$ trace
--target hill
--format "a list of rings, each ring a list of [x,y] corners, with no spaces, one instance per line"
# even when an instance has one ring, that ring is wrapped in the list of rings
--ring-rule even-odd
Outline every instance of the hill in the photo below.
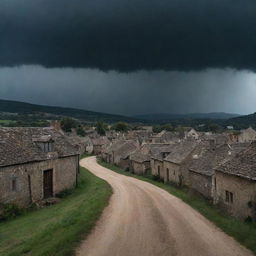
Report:
[[[65,116],[76,118],[81,120],[90,121],[96,121],[101,120],[107,122],[116,122],[121,121],[130,123],[133,122],[139,122],[140,120],[130,117],[119,115],[110,114],[104,113],[85,110],[72,108],[61,107],[51,106],[39,105],[22,102],[5,100],[0,100],[0,112],[2,112],[2,119],[4,119],[3,116],[12,116],[11,119],[15,119],[15,115],[23,115],[32,117],[35,119],[54,119]]]
[[[240,116],[237,114],[233,114],[221,112],[214,112],[212,113],[201,113],[181,114],[176,114],[160,113],[152,114],[138,115],[132,116],[135,118],[147,120],[156,121],[168,121],[184,119],[228,119]]]
[[[233,118],[230,119],[226,121],[227,126],[228,125],[232,125],[237,129],[242,129],[250,127],[248,126],[253,126],[251,127],[256,128],[256,111],[255,113],[247,115],[237,117]]]

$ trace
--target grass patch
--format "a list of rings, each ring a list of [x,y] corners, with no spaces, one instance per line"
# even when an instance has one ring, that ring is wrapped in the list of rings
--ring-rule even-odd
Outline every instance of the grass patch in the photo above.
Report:
[[[112,192],[110,185],[104,181],[90,173],[87,169],[81,168],[81,170],[78,187],[74,190],[72,194],[64,198],[60,203],[43,209],[30,212],[11,221],[4,222],[0,223],[0,256],[20,256],[24,255],[35,256],[66,256],[73,254],[76,247],[90,232],[104,209],[107,205]]]
[[[191,194],[187,188],[177,188],[173,186],[169,185],[163,183],[158,181],[154,181],[148,177],[141,176],[133,174],[111,164],[98,160],[98,163],[103,166],[123,175],[134,177],[143,181],[145,181],[157,186],[165,190],[175,196],[181,199],[186,203],[195,209],[203,215],[226,233],[234,238],[243,245],[252,251],[256,254],[256,223],[245,223],[226,215],[204,198]]]

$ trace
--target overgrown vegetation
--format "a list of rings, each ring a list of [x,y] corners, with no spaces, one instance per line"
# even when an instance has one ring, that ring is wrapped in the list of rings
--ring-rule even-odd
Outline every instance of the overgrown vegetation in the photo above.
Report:
[[[98,121],[96,124],[96,130],[99,135],[104,136],[106,135],[106,132],[108,128],[107,124],[101,121]]]
[[[58,204],[28,213],[13,220],[0,223],[0,256],[20,256],[24,255],[37,256],[68,256],[73,254],[74,250],[78,243],[86,237],[92,229],[103,210],[108,203],[109,198],[112,193],[111,187],[104,181],[96,177],[84,168],[81,169],[78,188],[75,189],[72,194],[68,195]]]
[[[165,190],[175,196],[181,199],[186,203],[198,211],[208,219],[214,223],[226,233],[235,238],[239,242],[249,249],[256,253],[256,222],[253,223],[249,221],[245,222],[242,222],[224,214],[221,210],[214,206],[207,200],[197,195],[190,193],[187,188],[179,188],[154,180],[149,177],[139,176],[126,171],[118,167],[111,164],[106,163],[98,159],[99,164],[114,171],[127,176],[131,176],[150,183],[159,187]]]

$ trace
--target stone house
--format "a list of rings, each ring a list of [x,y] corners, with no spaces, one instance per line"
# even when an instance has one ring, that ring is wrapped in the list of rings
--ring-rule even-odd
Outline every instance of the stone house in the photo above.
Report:
[[[165,157],[163,161],[164,175],[164,181],[167,182],[171,182],[176,184],[180,186],[186,184],[187,178],[187,170],[183,167],[185,164],[187,160],[194,150],[196,148],[197,144],[195,140],[185,140],[179,143],[175,143],[172,148],[172,151]]]
[[[106,162],[109,163],[114,164],[114,152],[125,143],[125,140],[114,140],[105,148],[104,148],[101,154],[101,158]]]
[[[143,154],[139,149],[132,154],[130,156],[130,170],[131,172],[136,174],[141,175],[149,174],[150,172],[150,155],[148,154]]]
[[[198,132],[194,129],[193,128],[191,129],[187,132],[185,132],[185,138],[192,138],[196,140],[198,140],[200,136],[199,132]]]
[[[21,207],[27,207],[32,203],[40,201],[46,198],[52,197],[64,190],[73,188],[76,184],[79,170],[79,154],[73,146],[72,146],[64,135],[51,128],[0,128],[0,204],[10,203],[18,205]]]
[[[130,168],[130,155],[132,155],[139,147],[139,146],[136,142],[132,141],[125,141],[123,144],[116,148],[117,149],[113,151],[113,160],[115,165],[120,166],[120,167],[125,169]]]
[[[211,143],[204,142],[199,144],[193,153],[192,158],[188,162],[188,175],[189,187],[193,190],[199,193],[205,197],[205,198],[213,200],[215,195],[215,188],[216,184],[215,175],[215,170],[218,166],[235,157],[240,152],[244,150],[248,147],[248,143],[240,144],[241,143],[232,145],[226,144],[218,145],[214,145],[209,141]]]
[[[216,185],[215,203],[217,204],[230,215],[240,219],[244,220],[248,217],[256,221],[256,143],[254,142],[245,150],[240,152],[236,157],[228,161],[216,168],[215,173],[215,187]]]
[[[240,143],[251,142],[256,141],[256,132],[252,127],[248,127],[250,128],[239,131],[233,132],[228,134],[229,140],[231,143],[235,143],[239,142]]]
[[[102,136],[95,138],[91,139],[93,147],[93,151],[92,153],[96,155],[100,155],[103,151],[104,147],[108,147],[107,146],[110,142],[107,138],[106,136]]]
[[[178,142],[180,140],[180,136],[179,133],[175,132],[172,132],[164,130],[159,133],[152,135],[147,141],[151,143],[169,143]]]
[[[163,162],[167,155],[171,153],[169,152],[172,152],[173,144],[167,144],[169,145],[164,144],[163,145],[159,145],[159,147],[154,148],[154,150],[152,153],[150,162],[152,175],[157,176],[161,179],[159,180],[163,180],[165,179],[165,175]]]

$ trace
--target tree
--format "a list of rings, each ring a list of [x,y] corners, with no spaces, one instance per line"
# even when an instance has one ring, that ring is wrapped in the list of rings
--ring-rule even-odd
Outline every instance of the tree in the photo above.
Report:
[[[165,124],[162,126],[162,130],[165,130],[170,132],[175,130],[174,129],[172,125],[170,124]]]
[[[79,125],[76,130],[77,135],[82,136],[80,137],[85,137],[86,134],[82,126],[80,125]]]
[[[98,121],[96,125],[96,130],[98,134],[102,136],[106,135],[107,126],[108,125],[101,121]]]
[[[72,128],[76,128],[77,127],[77,123],[74,119],[67,117],[66,117],[62,119],[61,122],[61,127],[63,131],[67,132],[71,132],[72,130]]]
[[[154,125],[153,127],[153,131],[154,133],[158,133],[162,131],[162,127],[159,125]]]
[[[209,131],[214,132],[216,132],[220,130],[221,128],[218,124],[214,123],[210,123],[208,126]]]
[[[114,130],[123,132],[127,132],[129,129],[129,127],[127,123],[121,122],[119,122],[114,125]]]

